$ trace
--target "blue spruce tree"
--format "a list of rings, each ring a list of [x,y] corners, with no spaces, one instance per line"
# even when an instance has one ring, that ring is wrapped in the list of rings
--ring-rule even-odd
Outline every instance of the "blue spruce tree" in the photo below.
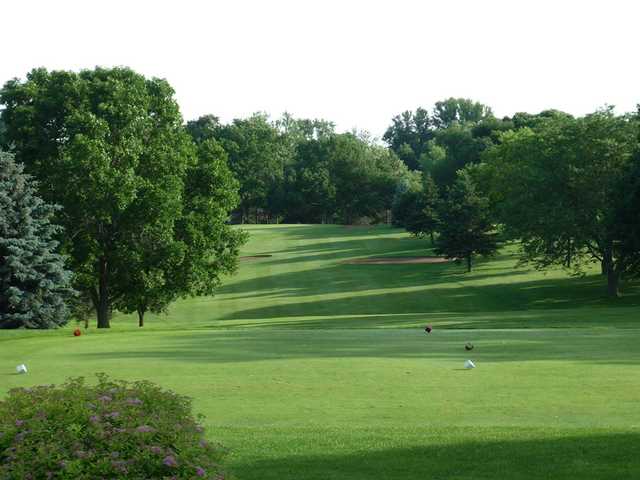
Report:
[[[56,250],[59,244],[54,238],[61,228],[50,223],[57,207],[47,204],[36,195],[36,186],[33,180],[23,172],[23,167],[15,162],[11,154],[0,152],[0,328],[52,328],[65,324],[68,319],[68,310],[65,302],[74,293],[70,286],[71,274],[64,267],[64,259]]]

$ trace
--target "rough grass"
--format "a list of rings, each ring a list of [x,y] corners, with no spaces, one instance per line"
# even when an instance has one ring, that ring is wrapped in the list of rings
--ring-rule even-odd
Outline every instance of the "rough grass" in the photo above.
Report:
[[[90,375],[100,370],[124,379],[148,379],[196,398],[196,409],[207,416],[209,436],[231,448],[230,464],[238,479],[493,479],[497,478],[594,479],[640,478],[640,291],[629,285],[621,301],[607,300],[603,279],[595,274],[575,279],[558,270],[547,274],[514,268],[513,245],[492,260],[479,262],[475,271],[467,275],[463,264],[346,265],[343,261],[360,258],[432,255],[427,243],[385,227],[350,229],[334,226],[249,226],[252,236],[243,256],[273,255],[241,264],[239,273],[225,284],[217,297],[180,301],[167,316],[151,317],[141,331],[133,317],[116,317],[112,331],[93,331],[74,339],[69,328],[53,332],[0,332],[0,395],[10,387],[57,382],[68,376]],[[31,368],[27,376],[12,375],[14,365],[24,362]],[[479,367],[469,372],[461,368],[465,358],[472,358]],[[428,322],[435,327],[430,336],[421,329]],[[468,340],[476,346],[472,352],[463,351]]]

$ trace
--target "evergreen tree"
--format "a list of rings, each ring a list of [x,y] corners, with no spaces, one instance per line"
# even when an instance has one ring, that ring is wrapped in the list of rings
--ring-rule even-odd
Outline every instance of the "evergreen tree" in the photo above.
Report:
[[[472,259],[475,254],[490,255],[496,251],[498,247],[496,236],[492,231],[493,225],[489,218],[489,203],[487,198],[479,194],[468,171],[460,170],[456,181],[448,190],[446,200],[442,202],[440,209],[440,234],[437,240],[437,252],[449,258],[466,259],[468,272],[472,267]]]
[[[23,166],[15,162],[12,155],[0,152],[0,328],[52,328],[65,324],[68,319],[68,311],[65,301],[73,292],[70,287],[70,273],[64,269],[64,258],[56,252],[59,243],[53,239],[61,228],[49,223],[57,208],[47,204],[37,196],[35,184],[29,176],[23,173]]]

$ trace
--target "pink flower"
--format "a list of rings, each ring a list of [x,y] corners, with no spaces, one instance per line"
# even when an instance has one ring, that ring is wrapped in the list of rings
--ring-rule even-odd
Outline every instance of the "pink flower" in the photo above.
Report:
[[[202,468],[200,467],[196,467],[196,475],[199,477],[203,477],[206,475],[206,471]]]
[[[154,428],[147,425],[141,425],[136,428],[136,432],[143,433],[147,433],[155,431],[155,429]]]
[[[170,455],[164,458],[163,463],[165,466],[172,467],[177,467],[177,462],[174,456]]]

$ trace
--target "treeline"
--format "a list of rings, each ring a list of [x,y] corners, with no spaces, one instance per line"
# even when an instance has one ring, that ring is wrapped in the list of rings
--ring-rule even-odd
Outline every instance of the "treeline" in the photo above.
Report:
[[[240,223],[351,223],[364,220],[371,222],[387,221],[398,185],[409,176],[409,171],[394,152],[375,142],[365,134],[353,133],[336,133],[333,123],[323,120],[296,119],[286,113],[279,119],[271,123],[266,115],[259,114],[224,125],[215,116],[209,115],[187,123],[186,127],[196,143],[215,141],[227,152],[229,165],[240,185],[240,202],[233,219]]]
[[[620,280],[640,276],[640,111],[617,116],[610,107],[579,118],[553,110],[534,115],[518,113],[511,118],[495,119],[488,108],[468,101],[452,100],[436,106],[432,115],[421,109],[398,116],[385,136],[400,158],[417,169],[413,179],[395,199],[394,222],[419,236],[430,236],[438,251],[450,257],[466,258],[470,270],[473,254],[491,254],[497,247],[497,239],[518,241],[521,247],[521,260],[540,269],[561,265],[575,274],[581,274],[589,264],[598,263],[607,279],[609,296],[618,297]]]

